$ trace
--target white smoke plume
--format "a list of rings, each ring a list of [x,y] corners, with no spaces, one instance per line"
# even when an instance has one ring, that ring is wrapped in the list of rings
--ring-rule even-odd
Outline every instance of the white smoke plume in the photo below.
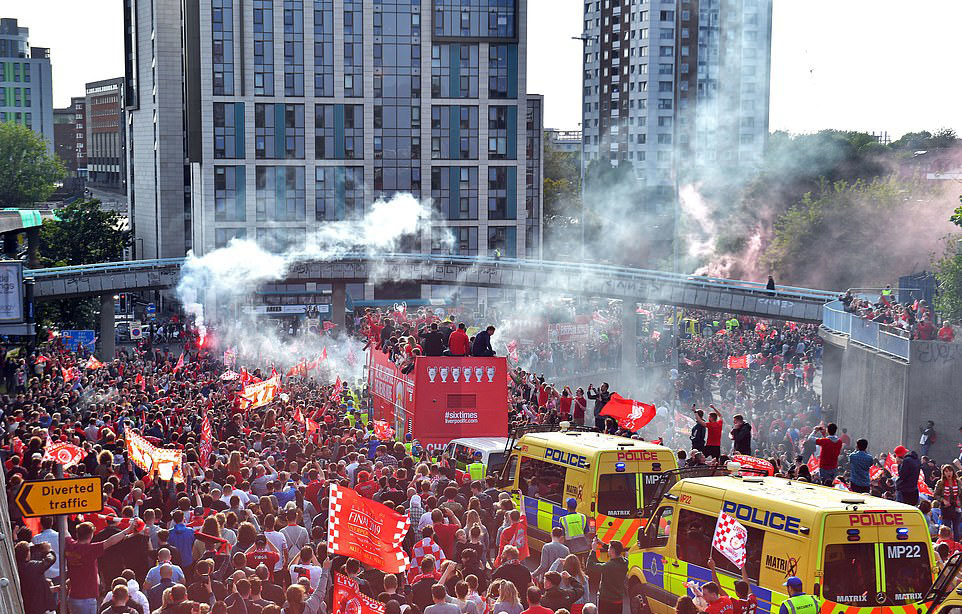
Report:
[[[221,347],[235,346],[240,356],[255,356],[261,366],[276,363],[278,367],[291,365],[303,358],[310,360],[322,351],[321,337],[305,332],[295,337],[272,330],[253,314],[242,313],[243,306],[262,284],[284,280],[294,266],[301,263],[332,261],[355,253],[371,258],[397,251],[403,237],[424,233],[433,225],[431,203],[422,203],[410,194],[403,193],[388,200],[376,200],[361,219],[326,222],[300,242],[293,242],[284,253],[273,253],[251,239],[234,239],[226,246],[200,256],[189,253],[184,263],[175,293],[187,312],[194,317],[202,337],[206,337],[207,325],[215,309],[230,311],[232,316],[219,323],[216,344]],[[362,363],[360,347],[353,347],[345,338],[338,344],[328,346],[329,361],[333,364],[347,365],[349,353],[353,353],[358,363]],[[446,240],[450,244],[452,240],[449,235]]]

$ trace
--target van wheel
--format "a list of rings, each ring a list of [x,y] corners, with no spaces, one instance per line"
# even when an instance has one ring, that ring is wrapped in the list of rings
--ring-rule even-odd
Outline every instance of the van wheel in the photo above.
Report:
[[[652,614],[651,610],[648,603],[647,598],[642,592],[641,587],[641,582],[634,578],[629,581],[627,589],[629,603],[629,607],[631,614]]]

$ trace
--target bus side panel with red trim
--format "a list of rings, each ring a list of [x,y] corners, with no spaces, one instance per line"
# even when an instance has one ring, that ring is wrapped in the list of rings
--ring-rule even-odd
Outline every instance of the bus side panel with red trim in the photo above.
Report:
[[[423,446],[431,448],[443,446],[452,440],[463,437],[506,437],[508,432],[507,401],[507,366],[505,357],[417,357],[412,372],[405,376],[382,352],[372,351],[369,363],[369,385],[373,398],[375,418],[390,421],[398,433],[411,433]]]

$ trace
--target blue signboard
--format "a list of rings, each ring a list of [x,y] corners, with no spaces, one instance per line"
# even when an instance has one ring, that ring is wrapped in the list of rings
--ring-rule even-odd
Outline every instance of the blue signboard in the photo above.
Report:
[[[63,343],[70,351],[77,351],[81,347],[90,352],[94,352],[96,335],[95,331],[91,330],[62,330],[60,335]]]
[[[154,319],[156,315],[156,305],[153,303],[149,303],[145,309],[146,314],[150,319]]]

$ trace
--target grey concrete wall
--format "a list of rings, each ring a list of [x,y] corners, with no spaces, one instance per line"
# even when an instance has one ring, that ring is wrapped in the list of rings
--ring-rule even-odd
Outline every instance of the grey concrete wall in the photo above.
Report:
[[[874,454],[902,445],[921,452],[919,443],[920,429],[928,419],[936,422],[937,440],[930,450],[930,456],[939,463],[947,462],[959,455],[962,388],[962,344],[947,344],[939,342],[912,342],[910,359],[908,363],[871,350],[857,343],[849,343],[846,337],[831,334],[823,330],[819,333],[825,341],[822,372],[823,401],[836,407],[838,426],[847,428],[852,438],[865,437],[870,441],[870,451]]]
[[[853,439],[864,437],[868,439],[870,452],[875,453],[885,450],[892,450],[896,446],[904,443],[905,403],[909,382],[909,366],[905,363],[851,342],[844,351],[839,362],[837,420],[840,428],[846,428]]]
[[[933,342],[912,342],[910,358],[910,376],[906,407],[906,420],[905,425],[906,439],[911,441],[918,448],[918,428],[928,420],[933,420],[936,424],[937,439],[930,452],[932,457],[938,462],[945,462],[959,455],[959,428],[962,424],[962,412],[959,407],[962,400],[962,343]]]

